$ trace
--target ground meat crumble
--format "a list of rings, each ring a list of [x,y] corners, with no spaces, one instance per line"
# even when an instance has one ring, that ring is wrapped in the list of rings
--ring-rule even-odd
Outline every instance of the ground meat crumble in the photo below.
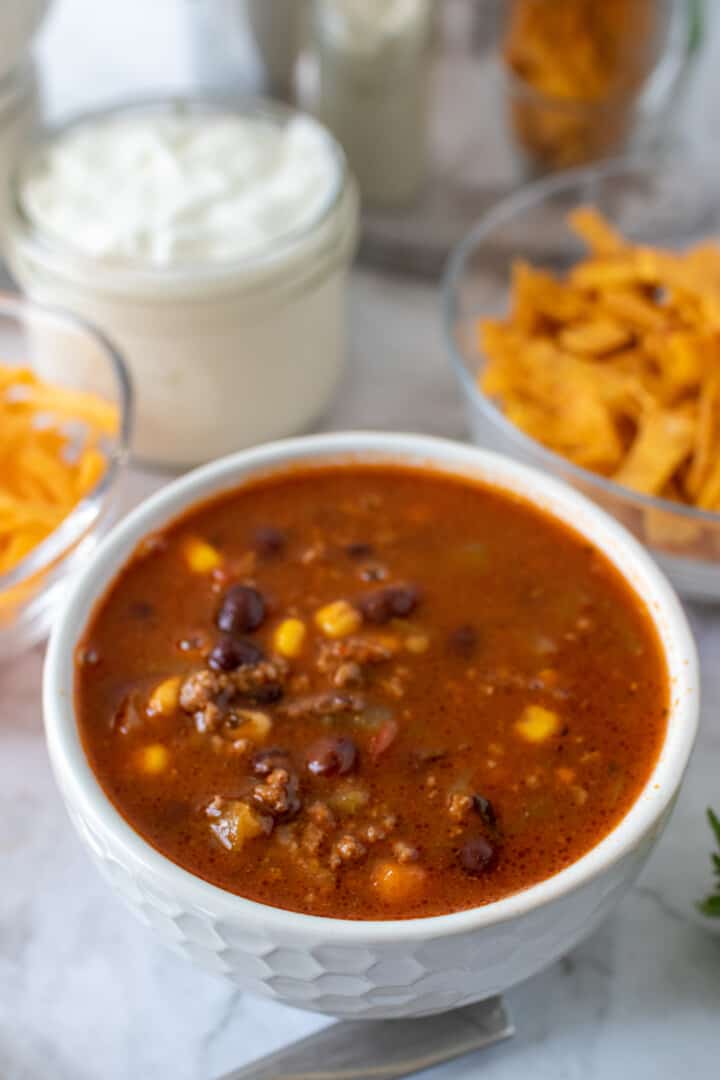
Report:
[[[342,836],[333,844],[329,860],[330,870],[337,870],[344,864],[360,862],[367,856],[367,849],[359,839],[349,833]]]
[[[251,702],[264,696],[263,692],[270,688],[282,688],[286,684],[290,668],[284,659],[277,657],[270,660],[262,660],[256,664],[243,666],[232,672],[218,672],[205,667],[185,677],[180,689],[179,704],[184,711],[196,715],[211,706],[217,708],[245,700]],[[213,720],[216,716],[214,710],[210,708],[207,725],[212,730]]]
[[[365,698],[357,694],[342,694],[334,692],[323,692],[306,696],[282,705],[279,710],[281,715],[290,719],[303,719],[322,716],[335,717],[360,713],[366,708]]]
[[[363,668],[387,662],[395,655],[397,648],[388,642],[382,642],[371,639],[353,637],[342,640],[322,643],[319,650],[317,666],[320,672],[332,674],[341,663],[352,662]]]
[[[268,814],[275,820],[288,820],[297,815],[301,808],[301,801],[298,793],[299,785],[298,779],[290,770],[283,768],[274,768],[263,782],[256,784],[252,791],[252,799],[259,809]]]

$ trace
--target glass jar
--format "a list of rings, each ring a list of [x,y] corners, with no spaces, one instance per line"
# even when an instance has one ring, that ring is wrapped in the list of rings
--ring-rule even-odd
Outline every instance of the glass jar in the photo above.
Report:
[[[567,0],[551,6],[544,0],[509,0],[502,52],[507,76],[506,93],[509,127],[531,175],[571,168],[621,154],[629,147],[648,146],[667,126],[668,115],[676,104],[690,58],[700,42],[702,15],[701,0],[602,0]]]
[[[314,4],[313,31],[318,64],[318,84],[317,113],[343,146],[363,197],[372,206],[395,206],[410,202],[419,193],[426,175],[430,66],[430,48],[434,9],[430,0],[318,0]]]
[[[327,197],[317,215],[300,229],[282,235],[242,257],[208,261],[199,259],[156,266],[135,258],[94,257],[40,226],[23,199],[27,179],[48,146],[85,121],[110,123],[140,110],[205,112],[213,116],[252,117],[284,130],[299,114],[293,110],[263,103],[239,109],[203,101],[124,106],[80,120],[48,137],[28,154],[16,171],[8,256],[12,271],[30,298],[74,312],[105,331],[124,353],[136,388],[136,422],[132,450],[144,462],[182,469],[247,446],[306,430],[329,405],[344,363],[347,272],[354,252],[357,229],[357,195],[342,153],[332,137],[310,118],[305,119],[327,143]]]
[[[3,234],[8,214],[8,194],[12,170],[35,131],[39,121],[40,105],[39,92],[34,65],[30,61],[0,80],[0,238]]]

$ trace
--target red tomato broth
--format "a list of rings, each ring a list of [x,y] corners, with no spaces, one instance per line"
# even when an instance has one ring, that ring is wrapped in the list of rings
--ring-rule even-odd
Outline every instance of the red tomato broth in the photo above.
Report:
[[[443,914],[491,902],[541,881],[575,861],[601,840],[626,814],[651,773],[665,734],[669,700],[668,676],[658,636],[644,605],[604,555],[565,525],[507,492],[435,473],[388,466],[351,465],[298,471],[258,481],[196,507],[140,547],[99,604],[77,651],[76,698],[81,736],[89,761],[108,797],[136,831],[167,857],[209,882],[256,901],[313,914],[354,919],[402,918]],[[208,671],[208,654],[222,636],[215,623],[229,587],[239,582],[257,589],[266,604],[262,624],[230,637],[261,648],[274,674],[274,630],[290,615],[305,623],[305,639],[299,657],[287,660],[281,698],[275,686],[227,704],[237,685],[218,689],[202,713],[176,705],[168,715],[147,715],[148,697],[166,677]],[[366,595],[392,585],[417,589],[412,610],[377,623],[378,601]],[[317,610],[344,600],[357,627],[341,638],[328,639],[314,622]],[[188,545],[197,538],[209,544],[222,561],[219,570],[198,572],[188,568]],[[368,643],[393,655],[373,664],[323,657],[339,644],[359,656]],[[271,748],[286,752],[269,782],[257,755]],[[317,709],[318,694],[350,699],[336,716]],[[526,706],[536,707],[530,718],[553,730],[539,741],[528,741]],[[334,684],[343,661],[360,668],[358,685]],[[271,725],[247,738],[245,715],[249,709]],[[261,669],[250,664],[228,674],[228,680],[248,679]],[[152,768],[146,767],[146,747],[164,748]]]

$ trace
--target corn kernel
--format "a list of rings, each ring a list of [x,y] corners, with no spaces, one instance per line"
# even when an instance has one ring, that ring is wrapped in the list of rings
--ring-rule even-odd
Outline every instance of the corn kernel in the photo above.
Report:
[[[198,574],[208,574],[222,566],[222,557],[219,551],[209,543],[201,539],[193,538],[187,542],[185,549],[185,555],[187,563],[191,571]]]
[[[306,626],[299,618],[286,618],[276,629],[274,636],[274,649],[282,656],[289,659],[298,657],[302,650],[306,635]]]
[[[538,705],[529,705],[524,708],[521,718],[515,723],[515,729],[518,734],[529,742],[540,743],[545,741],[557,733],[560,727],[560,719],[557,713]]]
[[[244,802],[239,800],[231,800],[213,816],[217,819],[211,822],[210,828],[223,846],[229,851],[239,852],[245,844],[265,831],[262,820],[258,814]]]
[[[169,753],[166,747],[158,743],[149,745],[141,749],[138,756],[139,767],[146,773],[152,775],[158,775],[166,769],[169,762]]]
[[[267,714],[258,710],[240,710],[235,715],[240,722],[234,730],[236,738],[246,738],[256,743],[266,739],[272,728],[272,721]]]
[[[424,653],[428,650],[430,643],[429,638],[424,634],[418,633],[409,635],[405,641],[405,646],[408,651],[414,654],[420,654]]]
[[[315,614],[315,622],[324,635],[330,638],[336,639],[348,636],[358,630],[362,621],[359,612],[345,600],[340,600],[320,608]]]
[[[377,865],[374,869],[372,876],[372,885],[383,900],[389,904],[401,904],[420,894],[425,882],[426,874],[422,867],[415,864],[400,863],[388,860]]]
[[[174,676],[164,680],[155,687],[150,696],[147,706],[148,715],[170,716],[177,709],[181,682],[181,676]]]

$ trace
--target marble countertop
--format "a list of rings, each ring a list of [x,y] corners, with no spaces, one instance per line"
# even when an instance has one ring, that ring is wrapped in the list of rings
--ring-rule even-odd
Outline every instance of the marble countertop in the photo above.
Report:
[[[38,649],[0,672],[0,1077],[4,1080],[209,1080],[322,1025],[325,1020],[245,995],[167,952],[120,905],[89,863],[66,817],[50,773],[43,740],[39,698],[42,650]],[[720,1052],[720,938],[710,936],[693,918],[693,902],[709,884],[710,835],[704,823],[705,806],[720,803],[720,617],[719,609],[690,611],[702,654],[704,702],[700,739],[673,820],[639,882],[602,930],[560,962],[508,995],[518,1034],[508,1043],[428,1073],[438,1080],[469,1080],[481,1073],[488,1080],[606,1080],[629,1076],[636,1080],[661,1080],[681,1074],[691,1080],[717,1075]],[[461,405],[443,351],[436,291],[430,286],[358,270],[351,285],[350,367],[336,405],[323,426],[409,429],[461,437],[464,431]],[[91,0],[61,0],[41,46],[52,112],[135,87],[178,86],[188,78],[176,0],[154,0],[154,4],[93,5]],[[128,476],[123,499],[128,507],[163,481],[160,476],[136,472]],[[133,49],[133,77],[128,86],[127,55]]]

